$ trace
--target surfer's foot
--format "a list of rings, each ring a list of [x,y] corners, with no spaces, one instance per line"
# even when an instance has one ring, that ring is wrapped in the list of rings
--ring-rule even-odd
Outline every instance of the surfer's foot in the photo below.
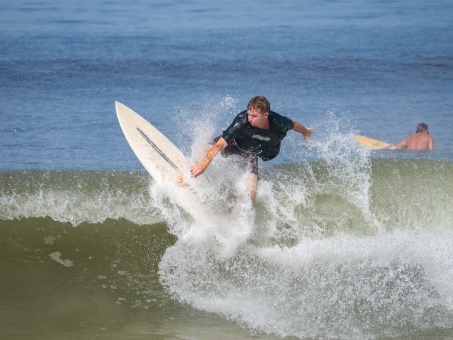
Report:
[[[181,175],[177,177],[176,180],[177,184],[182,187],[182,186],[186,186],[187,184],[187,183],[184,176],[182,175]]]

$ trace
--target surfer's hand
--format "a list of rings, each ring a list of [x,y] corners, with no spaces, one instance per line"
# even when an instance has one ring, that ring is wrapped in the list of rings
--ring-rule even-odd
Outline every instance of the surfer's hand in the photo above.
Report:
[[[304,138],[304,140],[308,140],[313,134],[314,132],[314,128],[306,128],[306,130],[303,134]]]
[[[206,167],[203,167],[202,163],[198,163],[193,165],[190,170],[191,171],[191,175],[192,177],[196,177],[200,175],[204,172],[205,168]]]

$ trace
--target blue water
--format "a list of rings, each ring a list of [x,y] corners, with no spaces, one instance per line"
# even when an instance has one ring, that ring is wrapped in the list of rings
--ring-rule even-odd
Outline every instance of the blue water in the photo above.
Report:
[[[0,228],[0,269],[10,279],[0,282],[0,335],[13,338],[239,338],[277,339],[282,338],[448,338],[452,336],[452,270],[453,102],[453,1],[441,0],[257,1],[212,1],[208,0],[150,1],[95,0],[74,2],[5,0],[0,3]],[[126,141],[117,122],[114,103],[119,100],[153,123],[192,160],[207,142],[225,128],[253,95],[267,95],[273,109],[316,129],[309,144],[290,131],[278,158],[260,165],[260,188],[256,204],[235,199],[234,172],[221,162],[210,167],[210,188],[204,193],[236,213],[235,219],[192,223],[165,197],[167,193],[148,178]],[[381,151],[371,152],[354,143],[354,132],[394,144],[414,132],[419,121],[427,123],[436,143],[434,152]]]
[[[0,14],[1,46],[1,160],[0,169],[116,169],[139,168],[121,134],[114,112],[114,100],[121,101],[157,124],[180,147],[192,142],[184,124],[176,122],[202,116],[207,117],[219,130],[227,125],[235,113],[243,109],[253,95],[263,94],[268,97],[274,110],[298,119],[305,125],[314,127],[319,139],[330,132],[325,120],[329,113],[348,118],[340,127],[344,132],[354,131],[395,144],[414,130],[419,121],[428,123],[436,142],[435,157],[452,159],[452,56],[453,44],[450,15],[453,11],[450,1],[421,2],[397,1],[303,2],[291,1],[276,5],[272,2],[215,2],[193,1],[168,3],[141,1],[128,4],[118,1],[65,4],[49,2],[2,1]],[[213,108],[230,96],[235,103],[226,109]]]

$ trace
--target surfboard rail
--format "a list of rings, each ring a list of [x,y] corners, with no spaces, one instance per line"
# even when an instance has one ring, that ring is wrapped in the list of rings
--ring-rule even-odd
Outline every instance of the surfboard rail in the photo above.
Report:
[[[200,202],[194,190],[189,185],[180,183],[179,179],[189,173],[189,168],[182,152],[175,145],[147,120],[125,105],[116,100],[115,105],[118,120],[121,128],[131,148],[141,163],[154,180],[161,185],[165,187],[170,187],[174,194],[172,197],[177,204],[179,206],[194,218],[199,219],[207,216],[207,211]]]

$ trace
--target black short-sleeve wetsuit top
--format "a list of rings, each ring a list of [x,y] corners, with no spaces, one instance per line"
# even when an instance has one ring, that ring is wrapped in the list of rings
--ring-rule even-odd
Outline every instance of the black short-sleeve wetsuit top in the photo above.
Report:
[[[270,160],[276,157],[280,151],[281,141],[285,138],[287,131],[294,128],[294,122],[290,119],[270,110],[269,113],[269,119],[270,125],[268,130],[265,130],[252,126],[248,121],[246,110],[239,113],[228,128],[224,130],[222,136],[229,145],[233,143],[242,151],[253,154],[259,157],[264,161]]]

